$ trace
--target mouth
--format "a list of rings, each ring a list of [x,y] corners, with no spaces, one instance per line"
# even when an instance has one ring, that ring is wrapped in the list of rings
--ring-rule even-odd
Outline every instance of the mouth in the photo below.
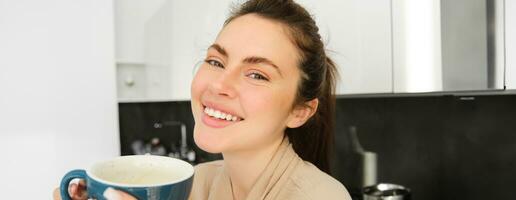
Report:
[[[203,110],[204,114],[205,114],[211,118],[217,119],[219,120],[223,120],[231,122],[236,122],[245,120],[243,118],[235,114],[233,114],[223,111],[213,108],[203,105]]]
[[[203,102],[201,103],[202,107],[202,112],[201,119],[202,123],[209,127],[214,128],[222,128],[235,124],[239,122],[244,121],[244,118],[238,115],[233,112],[229,111],[229,109],[225,109],[213,103],[207,102]]]

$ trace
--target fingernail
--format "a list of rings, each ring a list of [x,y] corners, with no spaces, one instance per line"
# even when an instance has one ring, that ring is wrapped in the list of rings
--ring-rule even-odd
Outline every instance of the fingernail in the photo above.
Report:
[[[108,188],[104,191],[103,195],[106,199],[111,200],[120,200],[122,199],[119,193],[112,188]]]

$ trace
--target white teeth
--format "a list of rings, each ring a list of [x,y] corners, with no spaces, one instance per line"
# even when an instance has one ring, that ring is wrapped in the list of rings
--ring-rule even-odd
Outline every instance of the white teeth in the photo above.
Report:
[[[216,110],[214,114],[214,117],[219,118],[221,118],[221,112],[217,110]]]
[[[222,119],[229,121],[237,121],[239,117],[233,116],[230,114],[225,113],[218,110],[213,109],[211,108],[205,107],[204,112],[205,113],[210,116],[215,118]]]

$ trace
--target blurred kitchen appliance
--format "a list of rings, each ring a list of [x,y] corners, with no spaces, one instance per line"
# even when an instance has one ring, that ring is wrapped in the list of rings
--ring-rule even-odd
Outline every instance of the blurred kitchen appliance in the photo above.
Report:
[[[378,184],[366,187],[363,190],[363,200],[410,200],[411,198],[411,194],[410,189],[404,187],[404,186],[393,184],[385,183],[381,183],[379,184]]]
[[[345,178],[348,189],[353,199],[361,199],[362,195],[362,189],[367,186],[375,185],[377,182],[377,155],[375,152],[369,151],[364,150],[359,140],[357,128],[356,126],[350,126],[348,130],[348,137],[350,144],[349,154],[345,156],[347,161],[347,166],[350,171],[349,174]]]
[[[165,139],[158,136],[160,135],[155,135],[149,140],[134,140],[131,144],[132,153],[137,155],[148,154],[164,156],[168,156],[181,159],[191,163],[194,163],[196,160],[196,154],[194,150],[188,146],[187,141],[186,125],[179,121],[166,121],[162,122],[156,122],[152,125],[154,129],[163,129],[164,127],[173,126],[180,127],[181,132],[179,144],[175,141],[162,141]]]
[[[361,159],[362,177],[362,186],[368,186],[376,184],[377,180],[377,154],[374,152],[369,151],[365,151],[359,141],[357,133],[357,129],[355,126],[351,126],[350,129],[351,138],[352,144],[352,148],[355,153],[360,155]]]

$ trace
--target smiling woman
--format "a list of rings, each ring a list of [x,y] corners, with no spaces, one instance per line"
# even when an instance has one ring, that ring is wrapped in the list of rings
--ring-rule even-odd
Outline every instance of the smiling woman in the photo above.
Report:
[[[196,166],[192,190],[189,198],[193,200],[262,199],[351,199],[344,186],[329,175],[329,153],[333,143],[334,123],[334,91],[336,68],[332,61],[326,55],[316,24],[307,11],[292,0],[250,0],[238,7],[229,18],[213,43],[208,48],[204,62],[198,70],[191,84],[191,106],[195,122],[194,135],[195,143],[203,150],[213,153],[222,153],[224,160],[205,163]],[[110,190],[116,194],[127,194]]]
[[[191,89],[192,99],[192,110],[195,121],[194,138],[196,143],[201,149],[213,153],[223,153],[224,160],[197,165],[191,199],[350,199],[345,187],[329,175],[329,154],[333,137],[334,118],[333,107],[334,103],[335,67],[333,63],[326,55],[314,21],[306,10],[291,0],[250,0],[241,5],[227,21],[213,44],[209,47],[203,64],[199,69],[192,83]]]

